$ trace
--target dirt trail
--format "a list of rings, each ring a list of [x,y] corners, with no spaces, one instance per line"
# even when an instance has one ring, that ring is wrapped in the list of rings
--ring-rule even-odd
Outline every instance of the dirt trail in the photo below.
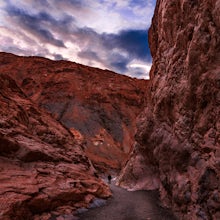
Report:
[[[159,204],[158,196],[156,192],[141,191],[137,191],[131,192],[125,190],[112,184],[111,185],[111,189],[114,195],[107,202],[105,206],[100,207],[91,209],[90,210],[79,215],[79,220],[176,220],[170,212],[160,207]]]

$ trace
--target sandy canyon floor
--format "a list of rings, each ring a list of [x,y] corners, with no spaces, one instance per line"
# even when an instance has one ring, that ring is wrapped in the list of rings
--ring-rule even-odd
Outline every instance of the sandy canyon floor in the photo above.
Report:
[[[114,182],[110,184],[113,195],[110,199],[108,199],[105,205],[97,208],[90,209],[90,210],[79,215],[79,220],[137,220],[173,220],[177,219],[167,210],[160,207],[158,196],[155,191],[128,191],[119,187],[115,186]]]

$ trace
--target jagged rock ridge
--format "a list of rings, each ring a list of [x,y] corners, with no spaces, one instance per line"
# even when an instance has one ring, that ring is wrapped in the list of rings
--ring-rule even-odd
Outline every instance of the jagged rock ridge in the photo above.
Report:
[[[121,175],[120,183],[126,187],[132,188],[159,189],[163,204],[172,208],[180,219],[220,219],[220,118],[220,0],[209,1],[203,0],[199,1],[181,0],[158,0],[149,35],[149,40],[153,61],[150,84],[148,106],[139,117],[134,150]]]
[[[74,137],[69,130],[65,128],[49,114],[44,111],[39,109],[37,105],[32,103],[11,78],[5,74],[0,74],[0,175],[0,220],[7,220],[34,219],[36,220],[45,219],[50,219],[53,212],[53,217],[66,214],[72,215],[73,211],[79,207],[86,206],[96,197],[103,198],[107,198],[110,194],[109,188],[100,179],[96,178],[94,174],[95,170],[91,163],[82,150],[84,143]]]
[[[55,118],[61,122],[76,136],[87,141],[86,153],[93,162],[97,169],[106,172],[109,168],[119,170],[130,151],[134,137],[136,116],[141,112],[146,104],[145,94],[147,85],[147,81],[134,79],[114,73],[110,71],[85,66],[71,62],[65,61],[52,61],[44,58],[36,57],[21,57],[6,53],[0,53],[0,72],[6,73],[13,77],[26,95],[41,107],[52,113]]]

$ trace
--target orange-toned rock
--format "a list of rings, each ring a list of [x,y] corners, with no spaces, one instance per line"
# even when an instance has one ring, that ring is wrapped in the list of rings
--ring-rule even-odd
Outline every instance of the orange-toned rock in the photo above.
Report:
[[[147,81],[134,79],[105,70],[85,66],[71,62],[65,61],[52,61],[44,58],[36,57],[21,57],[6,53],[0,53],[0,71],[8,74],[15,79],[26,95],[41,107],[52,113],[52,115],[69,129],[83,136],[87,143],[86,153],[100,171],[105,171],[111,168],[119,170],[130,152],[134,136],[136,126],[135,121],[137,116],[146,104],[146,99],[144,95],[147,85]]]
[[[60,207],[66,206],[66,212],[71,209],[73,211],[78,207],[77,202],[83,206],[87,206],[93,197],[107,198],[111,194],[108,187],[99,179],[94,176],[94,168],[82,149],[83,146],[74,137],[72,133],[51,117],[51,115],[39,109],[37,105],[32,103],[9,76],[5,74],[0,74],[0,219],[4,220],[13,219],[17,220],[26,219],[49,219],[50,211],[57,211],[58,217]],[[62,208],[62,214],[65,213],[65,208]],[[91,199],[87,199],[89,195]]]
[[[199,1],[179,0],[158,0],[149,35],[150,46],[153,58],[153,63],[149,88],[150,92],[147,107],[139,117],[135,148],[131,157],[121,175],[121,184],[133,188],[137,187],[146,189],[159,188],[162,202],[174,210],[180,219],[209,219],[218,220],[220,215],[220,159],[219,155],[220,149],[220,34],[220,0],[209,1],[203,0]]]

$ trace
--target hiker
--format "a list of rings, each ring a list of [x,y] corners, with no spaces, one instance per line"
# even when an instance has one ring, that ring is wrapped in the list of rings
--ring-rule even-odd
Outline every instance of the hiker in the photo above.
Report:
[[[108,183],[111,184],[111,179],[112,179],[111,175],[108,175]]]

